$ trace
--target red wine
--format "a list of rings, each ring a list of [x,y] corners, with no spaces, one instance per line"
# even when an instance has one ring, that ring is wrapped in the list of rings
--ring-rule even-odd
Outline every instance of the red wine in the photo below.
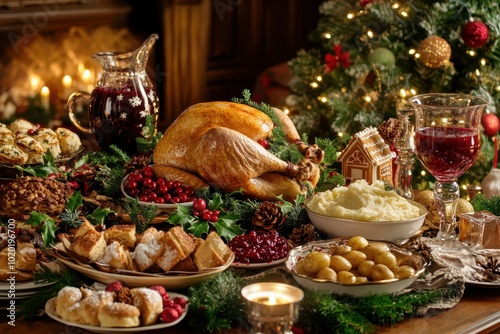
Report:
[[[132,86],[118,87],[120,88],[100,87],[96,87],[93,91],[90,100],[89,110],[91,127],[95,131],[95,136],[100,147],[105,150],[113,144],[122,149],[130,155],[137,153],[137,146],[135,138],[144,136],[142,133],[147,115],[154,115],[155,123],[157,117],[158,99],[156,94],[153,89],[146,87],[137,90]]]
[[[429,172],[440,181],[453,181],[466,172],[475,160],[480,151],[480,140],[479,133],[477,129],[451,127],[426,127],[418,130],[416,134],[416,152],[419,159]]]

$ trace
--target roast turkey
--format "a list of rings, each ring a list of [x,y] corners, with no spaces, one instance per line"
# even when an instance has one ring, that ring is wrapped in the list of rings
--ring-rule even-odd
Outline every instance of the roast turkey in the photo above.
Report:
[[[259,110],[244,104],[228,102],[209,102],[196,104],[186,109],[167,129],[154,151],[154,170],[157,177],[162,177],[168,180],[177,180],[196,189],[211,186],[223,192],[231,192],[242,188],[245,195],[251,198],[263,200],[276,200],[276,196],[282,195],[285,200],[293,201],[298,194],[306,191],[305,182],[309,182],[312,188],[316,187],[320,174],[318,164],[323,160],[324,152],[315,145],[306,145],[301,141],[296,129],[289,117],[279,109],[274,109],[281,122],[288,142],[297,146],[304,157],[302,161],[296,165],[278,158],[261,145],[258,141],[270,138],[275,123],[266,114]]]

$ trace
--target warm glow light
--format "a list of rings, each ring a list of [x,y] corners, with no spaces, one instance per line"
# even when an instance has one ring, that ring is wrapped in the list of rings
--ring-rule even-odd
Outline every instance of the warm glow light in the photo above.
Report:
[[[481,76],[481,73],[479,69],[476,69],[475,72],[476,76]]]
[[[371,101],[371,97],[369,96],[364,96],[364,100],[367,102],[370,102]]]
[[[352,13],[349,13],[347,16],[347,17],[349,20],[354,18],[356,16]]]
[[[327,98],[326,97],[322,97],[321,96],[320,101],[324,103],[327,102]]]
[[[330,39],[332,37],[330,33],[325,33],[324,36],[325,38]]]
[[[448,119],[446,118],[442,118],[442,123],[446,124],[448,121]]]
[[[83,81],[86,82],[90,79],[91,73],[89,69],[85,69],[83,72],[82,77]]]
[[[269,305],[275,305],[276,303],[276,295],[273,293],[272,292],[269,296],[269,300],[268,301]]]
[[[312,82],[311,84],[310,82],[310,86],[313,88],[317,88],[319,86],[317,82]]]
[[[290,112],[291,111],[287,108],[285,107],[282,109],[285,114],[288,115]]]
[[[500,86],[497,86],[496,89],[498,91],[500,91]]]
[[[47,86],[43,86],[40,92],[41,95],[44,96],[48,96],[50,93],[50,91],[48,87]]]
[[[42,108],[49,110],[50,106],[50,91],[48,87],[47,86],[43,86],[40,91],[40,99]]]
[[[67,88],[71,87],[72,83],[72,79],[71,76],[67,75],[65,75],[62,80],[63,87]]]
[[[345,135],[341,132],[339,132],[338,135],[338,137],[342,137]]]
[[[475,56],[476,54],[474,50],[469,50],[468,52],[470,56]]]
[[[39,87],[40,82],[39,78],[37,76],[33,76],[31,79],[31,83],[30,81],[32,91],[37,91],[38,89],[38,85]]]
[[[311,105],[307,105],[307,109],[310,109],[308,110],[312,109],[312,106]]]
[[[412,95],[416,95],[417,94],[416,90],[412,88],[411,90],[410,88],[410,92]]]
[[[322,81],[322,77],[321,76],[317,76],[316,80],[318,81]]]
[[[418,53],[416,53],[414,54],[415,58],[420,58],[420,54]]]
[[[467,185],[462,185],[462,189],[465,190],[467,190]]]
[[[420,174],[422,175],[420,176],[425,176],[426,175],[426,171],[422,170]]]
[[[392,6],[393,9],[398,9],[399,7],[399,3],[394,3]]]
[[[401,89],[400,92],[401,97],[406,97],[406,95],[407,95],[405,90],[403,89]]]
[[[410,55],[412,55],[416,53],[416,50],[414,49],[410,49],[409,52]]]
[[[368,31],[367,33],[368,37],[373,38],[374,34],[372,31]]]
[[[408,13],[406,11],[402,11],[401,10],[400,15],[404,17],[408,17]]]
[[[483,66],[487,65],[486,64],[486,58],[485,60],[484,58],[480,60],[480,64]]]

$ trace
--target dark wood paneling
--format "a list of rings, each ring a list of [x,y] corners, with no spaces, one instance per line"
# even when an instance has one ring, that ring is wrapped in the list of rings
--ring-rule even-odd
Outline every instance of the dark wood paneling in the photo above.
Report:
[[[208,81],[207,100],[228,100],[235,96],[240,96],[243,89],[252,89],[258,74],[266,68],[289,60],[294,57],[299,49],[308,46],[308,35],[316,25],[319,17],[318,8],[322,1],[282,0],[215,0],[213,4],[207,74]]]

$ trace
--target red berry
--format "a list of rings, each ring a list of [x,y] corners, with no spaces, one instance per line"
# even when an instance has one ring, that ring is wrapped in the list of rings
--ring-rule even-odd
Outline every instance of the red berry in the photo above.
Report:
[[[179,315],[178,311],[173,308],[169,307],[166,308],[165,307],[161,314],[161,321],[164,323],[169,323],[174,321],[178,319],[180,315]]]
[[[186,192],[186,195],[190,197],[193,196],[194,192],[195,191],[191,188],[190,187],[186,187],[184,191],[185,194]]]
[[[181,203],[183,203],[187,202],[188,198],[188,195],[185,193],[180,193],[179,195],[179,199]]]
[[[265,139],[260,139],[259,138],[258,143],[267,150],[269,148],[269,144],[267,140]]]
[[[180,201],[179,197],[177,196],[173,196],[171,200],[173,203],[179,203]]]
[[[27,132],[28,135],[34,135],[35,134],[35,130],[33,129],[29,129]]]
[[[166,185],[168,188],[172,188],[173,186],[173,181],[166,181]]]
[[[130,190],[132,189],[136,189],[138,187],[138,183],[134,180],[128,180],[127,185],[126,183],[126,188]]]
[[[144,176],[145,177],[150,178],[154,177],[154,172],[152,167],[147,166],[143,168],[142,173]]]
[[[198,198],[193,201],[193,209],[199,211],[200,211],[205,209],[207,204],[203,198]]]
[[[175,304],[173,300],[167,298],[163,298],[163,308],[172,308],[174,304]]]
[[[143,195],[139,196],[139,201],[146,202],[150,201],[149,200],[149,197],[146,195]]]
[[[172,202],[172,197],[171,195],[167,193],[167,194],[164,195],[165,202]]]
[[[148,201],[149,201],[153,202],[157,200],[158,196],[155,192],[150,192],[148,196]]]
[[[173,299],[174,303],[179,304],[183,309],[185,308],[187,304],[187,300],[184,298],[180,297],[176,297]]]
[[[117,281],[110,283],[106,286],[105,291],[114,292],[120,291],[123,286],[121,282]]]
[[[183,312],[183,308],[178,304],[174,303],[172,306],[172,308],[176,310],[180,316]]]
[[[176,188],[180,188],[182,185],[180,181],[174,181],[173,183],[173,187]]]
[[[142,182],[144,178],[142,174],[140,173],[134,173],[132,174],[135,181],[140,183]]]
[[[166,296],[168,300],[169,297],[167,293],[165,288],[163,286],[159,285],[157,285],[149,287],[149,289],[157,291],[161,296]]]
[[[166,183],[165,179],[161,177],[159,179],[158,177],[156,181],[158,185],[165,185]]]
[[[202,217],[203,220],[208,221],[210,220],[211,216],[210,214],[203,214]]]
[[[154,201],[155,203],[160,204],[165,204],[165,199],[162,197],[157,197]]]
[[[218,215],[216,215],[212,214],[211,216],[210,214],[210,219],[208,219],[212,222],[218,222],[219,218]]]
[[[158,193],[160,194],[164,194],[168,193],[169,189],[168,188],[165,184],[161,185],[158,181],[157,183],[159,186],[157,190]]]

